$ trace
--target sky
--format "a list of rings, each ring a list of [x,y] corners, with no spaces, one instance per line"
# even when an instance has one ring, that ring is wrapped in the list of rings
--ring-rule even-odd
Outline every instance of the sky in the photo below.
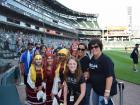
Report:
[[[128,12],[127,10],[128,6],[131,6],[132,8],[132,23],[133,27],[140,27],[140,1],[138,0],[56,0],[61,3],[67,7],[73,10],[81,12],[88,13],[99,14],[98,21],[99,25],[101,28],[105,28],[107,26],[128,26],[129,22]]]

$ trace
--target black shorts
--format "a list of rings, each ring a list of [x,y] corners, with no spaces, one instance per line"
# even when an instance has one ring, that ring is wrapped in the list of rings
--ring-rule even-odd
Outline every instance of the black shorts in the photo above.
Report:
[[[24,74],[24,83],[27,87],[27,75]]]
[[[133,62],[134,64],[138,64],[138,58],[133,58]]]

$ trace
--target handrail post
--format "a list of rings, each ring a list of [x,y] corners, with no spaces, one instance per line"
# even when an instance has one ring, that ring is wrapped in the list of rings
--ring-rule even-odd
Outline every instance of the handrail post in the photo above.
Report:
[[[119,89],[120,101],[120,105],[123,105],[123,96],[124,84],[123,82],[118,82]]]

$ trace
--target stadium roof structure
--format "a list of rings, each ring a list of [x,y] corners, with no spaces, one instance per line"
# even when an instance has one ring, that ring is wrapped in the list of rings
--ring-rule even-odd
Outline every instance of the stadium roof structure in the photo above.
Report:
[[[128,30],[128,27],[124,26],[109,26],[105,28],[107,28],[107,30]]]
[[[79,12],[75,11],[71,9],[70,9],[62,4],[56,0],[43,0],[48,3],[45,3],[49,5],[47,6],[49,6],[56,11],[60,13],[61,13],[74,16],[85,17],[92,17],[97,18],[98,16],[98,14],[91,14]]]

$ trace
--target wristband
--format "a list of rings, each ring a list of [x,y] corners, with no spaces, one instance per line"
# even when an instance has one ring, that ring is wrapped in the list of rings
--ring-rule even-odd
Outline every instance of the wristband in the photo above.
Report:
[[[108,98],[110,95],[110,93],[105,92],[104,94],[105,95],[103,96]]]
[[[106,93],[110,93],[110,90],[106,89],[105,91]]]

